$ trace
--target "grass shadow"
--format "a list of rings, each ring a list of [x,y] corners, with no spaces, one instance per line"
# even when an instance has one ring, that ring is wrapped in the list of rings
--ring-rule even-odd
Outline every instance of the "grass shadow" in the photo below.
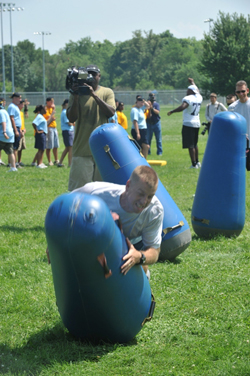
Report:
[[[0,227],[0,231],[8,231],[17,233],[21,233],[29,231],[43,232],[45,231],[44,226],[25,227],[12,226],[8,225],[3,225],[1,226]]]
[[[119,347],[138,345],[136,338],[126,344],[110,343],[102,341],[97,342],[85,341],[77,339],[68,332],[60,321],[57,325],[50,329],[44,329],[30,337],[26,345],[12,348],[4,344],[0,344],[0,356],[2,365],[0,374],[12,374],[16,376],[26,375],[39,376],[41,372],[57,363],[61,364],[68,363],[68,364],[84,362],[98,362],[102,357],[108,353],[115,351]]]

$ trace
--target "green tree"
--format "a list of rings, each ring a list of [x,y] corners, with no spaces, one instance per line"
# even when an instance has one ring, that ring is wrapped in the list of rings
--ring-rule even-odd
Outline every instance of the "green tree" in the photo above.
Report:
[[[235,83],[239,80],[244,80],[250,82],[250,17],[246,18],[242,15],[235,13],[231,15],[219,12],[219,17],[214,23],[210,33],[205,34],[203,44],[203,54],[201,58],[201,62],[199,66],[199,70],[204,76],[202,87],[208,91],[214,91],[221,95],[227,95],[235,90]]]

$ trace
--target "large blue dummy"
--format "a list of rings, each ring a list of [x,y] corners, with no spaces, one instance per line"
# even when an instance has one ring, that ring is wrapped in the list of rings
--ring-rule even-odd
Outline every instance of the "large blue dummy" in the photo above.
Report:
[[[52,269],[53,279],[58,309],[64,324],[72,335],[82,339],[97,340],[103,340],[115,342],[126,342],[132,339],[140,330],[143,324],[152,314],[154,301],[151,305],[151,292],[148,280],[141,266],[133,266],[126,275],[121,274],[122,257],[127,253],[128,249],[124,236],[114,221],[106,204],[103,200],[95,196],[81,193],[62,194],[55,199],[48,209],[45,221],[46,235]]]
[[[238,236],[244,227],[245,217],[245,204],[246,150],[246,119],[239,114],[231,112],[221,112],[214,117],[210,131],[206,148],[198,181],[192,211],[192,223],[195,233],[202,237],[219,234],[226,236]]]

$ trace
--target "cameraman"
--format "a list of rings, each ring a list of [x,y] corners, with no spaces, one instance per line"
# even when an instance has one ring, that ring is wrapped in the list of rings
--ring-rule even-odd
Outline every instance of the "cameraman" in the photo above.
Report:
[[[115,113],[115,100],[113,91],[109,88],[100,86],[99,83],[101,77],[100,70],[96,65],[89,65],[86,67],[88,74],[92,75],[94,78],[89,85],[84,82],[84,87],[88,87],[89,91],[88,95],[78,95],[78,84],[74,84],[72,88],[75,93],[70,95],[68,108],[67,109],[67,117],[70,123],[75,123],[75,132],[72,155],[72,161],[69,179],[68,189],[71,191],[80,187],[91,181],[98,181],[102,180],[99,172],[92,156],[89,146],[89,138],[93,130],[99,126],[108,122],[108,118],[112,117]]]
[[[153,132],[155,134],[157,149],[157,155],[162,155],[162,143],[161,128],[161,124],[160,120],[161,118],[159,114],[160,112],[160,108],[159,104],[155,101],[155,98],[154,93],[150,93],[148,98],[149,110],[146,121],[147,123],[147,131],[148,137],[149,147],[151,147],[151,141],[153,136]],[[150,149],[149,150],[148,154],[151,154]]]
[[[223,111],[227,111],[226,107],[221,103],[217,101],[217,96],[215,93],[211,93],[210,96],[210,102],[206,107],[206,109],[205,116],[208,123],[207,127],[208,131],[208,135],[209,133],[210,127],[213,119],[216,114]]]

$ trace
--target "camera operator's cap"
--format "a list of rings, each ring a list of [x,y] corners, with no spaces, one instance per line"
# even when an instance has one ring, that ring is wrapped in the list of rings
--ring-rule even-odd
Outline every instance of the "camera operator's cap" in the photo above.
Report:
[[[100,69],[95,65],[88,65],[86,68],[87,71],[92,71],[93,72],[100,73]]]
[[[148,101],[149,100],[155,99],[155,97],[154,93],[149,93]]]
[[[62,106],[63,106],[70,101],[67,99],[66,98],[62,104]]]
[[[26,101],[24,100],[20,100],[20,104],[24,103]]]
[[[22,95],[17,92],[15,92],[9,97],[12,98],[16,97],[20,98],[21,96]]]
[[[188,89],[192,90],[195,94],[198,94],[199,93],[198,89],[196,85],[191,85],[187,87],[189,88]]]

